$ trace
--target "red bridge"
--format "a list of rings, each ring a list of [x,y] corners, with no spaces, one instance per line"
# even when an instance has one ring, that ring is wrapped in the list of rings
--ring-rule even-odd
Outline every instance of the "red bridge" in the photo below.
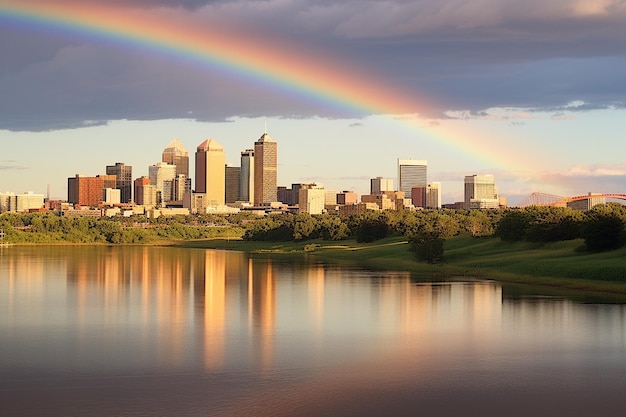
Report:
[[[626,200],[626,194],[590,194],[571,197],[566,197],[538,192],[534,192],[519,202],[517,203],[517,207],[525,207],[534,205],[539,206],[565,206],[568,202],[584,200],[591,198],[596,198],[615,199]]]

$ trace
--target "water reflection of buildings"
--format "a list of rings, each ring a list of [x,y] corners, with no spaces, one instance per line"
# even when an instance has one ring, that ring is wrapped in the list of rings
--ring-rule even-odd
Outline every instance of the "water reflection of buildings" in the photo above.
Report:
[[[162,361],[173,366],[182,366],[200,354],[206,370],[220,369],[228,364],[224,361],[234,352],[244,356],[261,369],[271,368],[276,360],[276,334],[278,330],[306,334],[311,345],[306,348],[321,351],[324,341],[329,335],[379,333],[395,339],[400,343],[412,341],[416,335],[436,332],[456,332],[460,329],[473,334],[493,334],[493,328],[500,327],[501,317],[502,293],[499,285],[491,283],[413,283],[408,273],[398,272],[373,273],[363,272],[363,278],[355,285],[353,271],[314,265],[275,265],[268,259],[250,259],[242,253],[219,251],[198,251],[163,248],[96,248],[91,255],[68,257],[67,280],[76,299],[78,322],[83,327],[98,319],[107,324],[122,320],[130,321],[143,331],[144,341]]]

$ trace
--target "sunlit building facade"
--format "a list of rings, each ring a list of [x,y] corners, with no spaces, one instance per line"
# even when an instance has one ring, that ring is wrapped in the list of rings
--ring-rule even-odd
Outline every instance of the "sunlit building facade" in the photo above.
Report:
[[[157,198],[157,204],[162,204],[173,200],[174,181],[176,177],[176,166],[164,162],[160,162],[149,167],[149,174],[150,184],[156,186]]]
[[[215,140],[211,138],[204,141],[197,147],[195,168],[196,184],[195,192],[205,194],[208,206],[220,206],[225,204],[225,172],[226,160],[223,147]]]
[[[423,160],[407,159],[397,159],[398,179],[398,191],[404,192],[407,197],[411,196],[413,205],[417,207],[424,207],[426,203],[427,173],[427,161]],[[416,193],[412,192],[414,188],[420,189]]]
[[[465,176],[464,183],[464,200],[466,209],[482,209],[497,208],[500,206],[500,202],[496,188],[494,176],[490,174],[473,174],[475,175]]]
[[[120,190],[120,199],[121,203],[129,203],[133,200],[132,193],[133,184],[132,173],[132,167],[120,162],[118,162],[113,165],[106,166],[106,175],[114,175],[116,178],[115,188]]]
[[[301,213],[318,214],[322,214],[324,211],[326,200],[326,192],[322,184],[310,183],[312,184],[301,184],[299,191],[298,211]]]
[[[189,178],[189,154],[185,147],[182,145],[178,139],[173,139],[164,150],[162,154],[162,162],[165,162],[171,165],[176,165],[176,175],[185,175],[185,177]]]
[[[278,201],[277,194],[277,143],[265,132],[254,145],[254,205],[258,206]]]
[[[78,206],[94,207],[100,205],[103,199],[104,178],[100,176],[92,177],[87,177],[76,173],[75,177],[68,178],[68,202]]]

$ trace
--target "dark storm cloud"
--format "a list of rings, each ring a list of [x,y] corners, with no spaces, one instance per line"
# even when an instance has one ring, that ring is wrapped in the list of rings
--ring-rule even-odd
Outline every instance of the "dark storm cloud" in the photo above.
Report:
[[[567,0],[515,2],[511,0],[373,1],[292,1],[116,0],[105,3],[141,8],[146,13],[174,13],[197,24],[228,23],[232,28],[243,27],[250,31],[266,31],[300,45],[303,52],[312,47],[322,50],[332,63],[332,57],[340,57],[357,68],[368,68],[378,75],[377,82],[390,84],[418,97],[427,97],[432,106],[423,115],[435,118],[450,117],[448,110],[464,110],[467,117],[481,117],[482,110],[495,107],[512,107],[559,113],[624,106],[626,93],[626,6],[624,1],[604,0]],[[0,129],[37,130],[105,123],[113,119],[197,118],[203,120],[224,120],[234,116],[342,117],[348,115],[315,103],[207,68],[152,55],[147,51],[120,49],[97,41],[7,25],[0,30],[0,84]],[[583,104],[573,107],[568,105],[575,100]]]

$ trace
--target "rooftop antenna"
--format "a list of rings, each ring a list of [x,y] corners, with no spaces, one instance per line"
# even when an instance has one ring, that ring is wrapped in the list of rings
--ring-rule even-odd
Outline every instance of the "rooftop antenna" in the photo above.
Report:
[[[264,135],[268,134],[267,133],[267,121],[265,117],[264,122]]]

